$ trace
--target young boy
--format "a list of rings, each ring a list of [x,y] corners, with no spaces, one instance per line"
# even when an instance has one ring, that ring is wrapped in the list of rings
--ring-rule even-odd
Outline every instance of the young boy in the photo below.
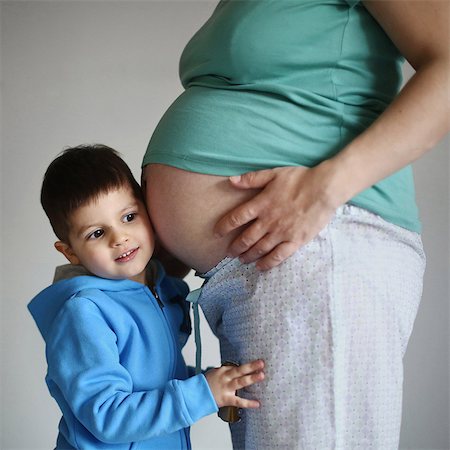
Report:
[[[256,361],[237,367],[222,367],[190,378],[181,351],[190,331],[185,300],[189,288],[182,280],[166,276],[161,265],[150,260],[154,247],[154,237],[139,185],[133,177],[129,168],[113,149],[99,145],[74,147],[65,151],[51,163],[45,175],[41,193],[41,202],[58,239],[54,246],[71,262],[57,272],[55,283],[36,296],[28,306],[46,343],[48,369],[46,380],[50,392],[57,402],[62,412],[57,443],[57,449],[190,449],[189,425],[223,406],[259,407],[258,401],[236,397],[235,391],[264,379],[262,360]]]

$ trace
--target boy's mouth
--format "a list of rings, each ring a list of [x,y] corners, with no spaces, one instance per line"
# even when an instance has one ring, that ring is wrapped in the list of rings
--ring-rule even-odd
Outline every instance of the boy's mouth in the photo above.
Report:
[[[129,261],[134,258],[136,254],[139,249],[139,247],[132,249],[125,252],[115,259],[116,262],[125,262]]]

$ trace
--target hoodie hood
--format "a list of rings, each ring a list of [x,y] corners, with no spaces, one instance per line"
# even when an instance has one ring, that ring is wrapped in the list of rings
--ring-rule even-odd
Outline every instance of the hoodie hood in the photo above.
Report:
[[[64,264],[66,265],[57,266],[55,270],[54,278],[53,279],[53,283],[64,280],[86,275],[91,276],[95,276],[87,270],[84,266],[80,265],[68,264]]]
[[[120,280],[116,280],[101,278],[90,274],[83,266],[67,264],[56,268],[53,284],[48,287],[35,296],[27,306],[36,323],[42,336],[45,340],[51,325],[61,309],[67,301],[75,296],[81,291],[89,289],[97,289],[110,292],[130,290],[142,290],[143,284],[128,279]],[[156,287],[157,287],[165,275],[162,266],[155,262],[150,262],[147,268],[149,275],[149,279],[153,279]]]

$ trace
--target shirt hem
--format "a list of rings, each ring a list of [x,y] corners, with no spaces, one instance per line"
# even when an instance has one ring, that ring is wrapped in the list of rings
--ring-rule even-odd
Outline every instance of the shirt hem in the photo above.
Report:
[[[195,173],[226,177],[259,170],[270,169],[274,167],[299,166],[312,167],[316,164],[301,163],[280,165],[281,164],[266,162],[265,165],[256,163],[251,166],[245,166],[240,163],[235,163],[228,161],[220,161],[220,166],[219,168],[217,162],[199,161],[192,158],[175,157],[166,153],[152,151],[151,157],[143,159],[142,168],[149,164],[162,164]],[[380,205],[367,199],[360,199],[356,197],[349,200],[347,203],[363,208],[379,216],[385,220],[393,224],[413,232],[420,233],[422,229],[419,218],[415,219],[405,219],[398,216],[396,209],[379,207]]]

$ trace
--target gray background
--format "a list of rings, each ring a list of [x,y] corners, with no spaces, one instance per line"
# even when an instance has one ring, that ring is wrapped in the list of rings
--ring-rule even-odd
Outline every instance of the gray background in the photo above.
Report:
[[[26,309],[29,299],[50,282],[54,266],[65,262],[53,248],[54,238],[39,203],[39,192],[42,176],[51,159],[65,146],[97,142],[105,143],[120,150],[138,178],[141,158],[150,136],[163,112],[181,91],[177,75],[179,56],[186,42],[211,13],[215,3],[207,1],[121,2],[5,1],[0,3],[1,21],[1,146],[2,211],[1,232],[2,315],[1,320],[2,344],[1,367],[2,449],[50,449],[54,443],[59,413],[44,384],[45,367],[43,342]],[[418,196],[424,227],[423,238],[428,258],[424,296],[405,360],[405,392],[401,447],[412,449],[448,449],[449,399],[448,381],[449,319],[449,184],[449,143],[447,139],[415,165]],[[230,449],[227,426],[213,415],[193,426],[193,449]],[[203,326],[205,352],[204,365],[216,365],[219,361],[217,342]],[[186,350],[186,358],[193,363],[194,348],[191,342]],[[193,288],[199,285],[191,274],[189,281]]]

